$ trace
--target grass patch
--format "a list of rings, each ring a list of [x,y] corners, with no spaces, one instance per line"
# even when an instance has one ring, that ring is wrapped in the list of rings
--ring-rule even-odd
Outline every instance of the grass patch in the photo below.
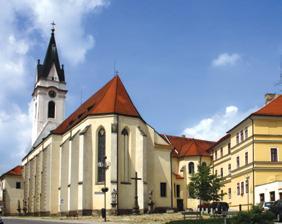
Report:
[[[167,224],[222,224],[224,223],[224,219],[219,218],[218,220],[218,218],[214,219],[210,218],[212,219],[204,219],[194,220],[196,219],[192,220],[181,220],[168,222]],[[230,224],[231,223],[227,218],[227,224]]]

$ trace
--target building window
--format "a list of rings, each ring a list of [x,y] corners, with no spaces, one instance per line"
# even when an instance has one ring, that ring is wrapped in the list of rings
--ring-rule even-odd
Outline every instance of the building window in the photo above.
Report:
[[[231,199],[231,188],[228,188],[228,198]]]
[[[241,195],[245,194],[244,193],[244,182],[241,182]]]
[[[231,173],[231,164],[228,164],[228,172],[230,176]]]
[[[249,193],[249,180],[247,178],[245,184],[245,189],[246,193]]]
[[[55,118],[55,102],[53,101],[49,101],[48,104],[48,118]]]
[[[16,189],[21,189],[21,182],[16,182]]]
[[[277,148],[271,148],[271,162],[277,162],[278,160],[277,152]]]
[[[129,135],[127,129],[123,129],[121,133],[122,134],[123,148],[123,176],[123,180],[128,182],[129,180]]]
[[[98,164],[101,164],[99,165],[98,166],[98,176],[97,181],[100,182],[104,182],[105,180],[105,170],[102,166],[104,165],[105,155],[105,132],[104,128],[101,128],[98,133]]]
[[[215,150],[215,159],[217,159],[217,150]]]
[[[166,197],[166,184],[167,183],[163,182],[161,183],[160,184],[160,196],[162,197]]]
[[[263,202],[265,202],[265,197],[264,193],[260,193],[262,194],[259,194],[261,204]]]
[[[217,170],[215,170],[215,174],[217,177]]]
[[[37,103],[35,103],[34,116],[36,119],[37,115]]]
[[[223,147],[221,147],[220,150],[220,156],[223,157]]]
[[[246,127],[245,130],[245,139],[249,138],[248,137],[248,127]]]
[[[202,162],[202,166],[207,166],[206,162]]]
[[[179,198],[180,196],[180,185],[176,185],[176,197]]]
[[[223,168],[220,169],[221,175],[222,178],[223,176]]]
[[[245,152],[245,165],[249,164],[248,163],[248,152]]]
[[[228,154],[231,154],[231,143],[228,143]]]
[[[237,195],[240,195],[240,183],[237,183]]]
[[[237,133],[236,136],[236,143],[239,144],[239,133]]]
[[[220,196],[222,201],[223,201],[224,193],[222,189],[221,191],[221,195]]]
[[[240,138],[241,142],[244,141],[244,134],[242,129],[240,132]]]
[[[236,158],[237,169],[238,168],[240,167],[240,159],[238,155]]]
[[[189,162],[188,167],[189,171],[188,169],[189,173],[190,174],[194,174],[194,163],[193,162]]]
[[[275,192],[273,191],[269,193],[270,195],[270,201],[275,201]]]

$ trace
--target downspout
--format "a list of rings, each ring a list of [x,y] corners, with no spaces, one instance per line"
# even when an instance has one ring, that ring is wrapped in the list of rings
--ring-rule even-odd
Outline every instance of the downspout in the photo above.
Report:
[[[173,184],[172,177],[173,173],[172,168],[172,151],[171,149],[170,156],[170,162],[171,176],[171,209],[173,209]]]
[[[253,206],[255,202],[255,182],[254,178],[255,180],[254,165],[255,159],[254,155],[255,157],[254,146],[254,122],[252,118],[250,118],[252,122],[252,149],[253,153],[252,151],[253,157],[253,171],[252,169],[253,175]]]
[[[116,151],[117,155],[117,215],[119,215],[119,115],[117,115],[117,153]]]

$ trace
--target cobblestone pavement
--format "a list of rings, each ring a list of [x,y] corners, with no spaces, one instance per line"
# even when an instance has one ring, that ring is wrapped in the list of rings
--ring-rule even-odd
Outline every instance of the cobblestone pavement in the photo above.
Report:
[[[76,223],[84,224],[93,223],[91,224],[98,223],[104,223],[101,217],[96,216],[94,217],[79,217],[78,219],[57,217],[3,217],[4,224],[48,224],[46,223],[55,224],[60,224],[65,223],[69,224]],[[147,214],[143,215],[111,216],[107,216],[107,223],[119,224],[122,223],[140,223],[144,224],[157,223],[161,224],[166,223],[173,220],[178,220],[182,219],[181,213],[176,213],[168,214]]]

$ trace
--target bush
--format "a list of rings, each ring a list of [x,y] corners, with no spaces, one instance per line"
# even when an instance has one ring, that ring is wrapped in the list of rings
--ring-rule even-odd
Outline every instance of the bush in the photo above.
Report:
[[[273,223],[274,216],[271,212],[267,211],[264,212],[263,209],[259,208],[258,206],[254,206],[249,212],[239,212],[237,216],[233,218],[231,223],[234,224],[240,224],[244,223],[253,224],[269,224]]]

